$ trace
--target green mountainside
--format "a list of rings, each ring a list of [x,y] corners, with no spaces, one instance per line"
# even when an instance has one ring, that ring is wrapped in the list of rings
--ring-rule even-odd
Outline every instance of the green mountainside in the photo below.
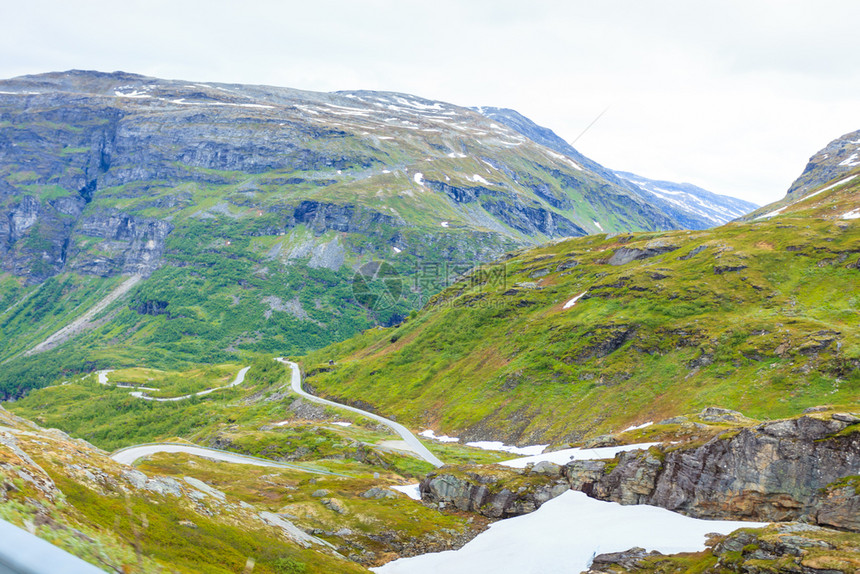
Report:
[[[842,179],[769,218],[702,231],[596,235],[551,243],[495,261],[439,294],[422,310],[397,327],[371,331],[304,357],[308,384],[324,395],[366,403],[411,425],[465,438],[505,440],[519,443],[568,442],[717,405],[760,418],[787,416],[819,403],[852,403],[860,393],[860,224],[855,216],[860,202],[860,181]]]
[[[0,397],[8,399],[0,409],[0,516],[109,572],[254,573],[364,572],[398,558],[459,548],[500,518],[526,514],[572,489],[624,504],[651,504],[693,516],[798,521],[711,538],[706,551],[665,557],[637,549],[594,557],[591,572],[666,572],[855,574],[860,561],[860,167],[853,165],[854,134],[840,139],[838,162],[818,161],[784,200],[715,229],[689,230],[589,160],[568,154],[552,133],[505,109],[506,125],[473,110],[401,94],[370,92],[313,93],[279,88],[167,81],[121,73],[69,72],[0,80]],[[568,447],[658,444],[599,460],[579,460],[500,466],[512,454],[466,446],[467,439]],[[411,428],[459,437],[461,442],[424,441],[444,465],[436,469],[380,420],[294,394],[282,354],[301,363],[306,391],[388,416]],[[125,465],[114,450],[158,441],[249,456],[241,463],[173,452],[147,453]]]
[[[74,379],[65,385],[37,390],[11,406],[44,426],[0,410],[0,516],[111,572],[236,573],[252,565],[254,573],[368,572],[364,566],[378,565],[401,555],[454,548],[481,530],[487,522],[424,507],[393,489],[432,468],[384,445],[393,438],[369,420],[310,405],[284,392],[286,369],[270,359],[253,363],[245,385],[211,394],[204,399],[158,404],[129,396],[129,388],[98,384],[95,375]],[[227,464],[189,455],[153,454],[131,466],[113,461],[104,450],[157,439],[189,444],[188,439],[207,445],[287,463],[273,467]],[[109,376],[117,382],[159,384],[164,391],[177,391],[197,383],[221,384],[232,365],[173,374],[138,368],[116,371]],[[498,460],[496,454],[454,445],[439,451],[441,456],[461,462],[490,462]],[[48,426],[65,428],[73,437]]]
[[[585,166],[467,108],[401,94],[369,92],[315,93],[274,87],[191,83],[117,73],[70,71],[0,81],[0,295],[0,361],[6,361],[0,394],[7,397],[94,366],[149,365],[170,368],[189,363],[235,361],[244,353],[303,353],[343,339],[374,325],[393,325],[469,268],[516,248],[597,231],[656,230],[684,227],[682,223],[628,189],[602,177],[605,170]],[[120,286],[119,275],[143,278],[71,334],[39,347],[39,362],[25,354]],[[368,282],[381,274],[406,278],[397,292],[370,292]]]

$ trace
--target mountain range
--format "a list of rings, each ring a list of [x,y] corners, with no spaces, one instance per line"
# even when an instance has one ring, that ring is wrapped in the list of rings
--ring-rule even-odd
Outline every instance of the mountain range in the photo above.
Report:
[[[516,516],[538,519],[572,495],[591,502],[657,506],[689,517],[767,522],[709,538],[679,554],[593,547],[588,564],[570,563],[563,527],[550,528],[556,568],[590,573],[855,574],[860,563],[860,222],[860,165],[854,165],[860,131],[842,137],[817,154],[784,199],[725,223],[753,206],[697,188],[610,170],[583,156],[552,132],[509,109],[462,107],[389,91],[318,93],[271,87],[162,80],[129,74],[74,71],[0,80],[0,394],[0,517],[106,571],[273,574],[413,572],[409,559],[478,542],[492,523],[513,518],[489,533],[517,529]],[[535,547],[529,531],[490,551],[516,569]]]
[[[576,152],[551,132],[510,111],[485,108],[482,112],[404,94],[365,92],[314,93],[283,88],[169,81],[123,73],[69,71],[0,81],[0,257],[4,273],[0,282],[0,360],[10,361],[0,387],[8,396],[47,382],[61,372],[131,361],[155,365],[236,360],[243,352],[304,352],[348,337],[372,325],[394,325],[467,270],[515,248],[602,231],[661,230],[710,225],[715,220],[672,207]],[[400,293],[361,293],[381,269],[403,279]],[[100,312],[53,336],[87,308]],[[127,292],[130,303],[113,302]],[[36,365],[26,357],[41,354]]]

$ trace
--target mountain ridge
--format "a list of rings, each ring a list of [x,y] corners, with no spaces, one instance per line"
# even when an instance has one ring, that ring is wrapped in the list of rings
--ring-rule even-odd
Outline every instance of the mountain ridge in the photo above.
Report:
[[[78,362],[126,361],[135,356],[155,361],[232,361],[244,352],[291,353],[322,346],[375,325],[393,325],[467,269],[513,249],[591,232],[677,228],[680,222],[623,185],[529,139],[514,130],[463,107],[408,95],[362,91],[319,93],[284,88],[165,80],[132,74],[70,71],[0,80],[0,254],[1,360],[10,359],[60,329],[110,288],[120,275],[139,274],[145,278],[126,297],[105,310],[100,325],[63,345],[70,352],[41,355],[40,364]],[[404,280],[406,299],[354,291],[376,269],[374,261],[385,261]],[[15,358],[6,378],[43,380]]]
[[[696,186],[663,181],[652,180],[627,172],[609,169],[584,156],[549,128],[540,126],[516,111],[509,108],[479,107],[475,109],[486,117],[496,120],[537,142],[580,163],[615,185],[622,187],[655,204],[665,213],[681,223],[681,227],[689,229],[705,229],[721,223],[725,223],[756,208],[755,204],[729,196],[714,194]],[[656,191],[654,184],[660,184],[673,190],[682,192],[687,199],[679,202],[677,197],[667,197],[667,192]]]

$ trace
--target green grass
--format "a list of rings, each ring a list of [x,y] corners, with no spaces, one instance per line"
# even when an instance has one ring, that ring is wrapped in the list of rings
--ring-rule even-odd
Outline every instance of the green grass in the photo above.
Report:
[[[858,270],[849,265],[860,241],[857,223],[818,219],[803,213],[750,224],[732,224],[710,231],[587,237],[538,248],[504,262],[504,285],[462,282],[438,294],[424,310],[391,329],[368,331],[352,339],[309,354],[301,360],[309,384],[322,393],[346,400],[359,399],[416,427],[426,427],[457,436],[468,436],[474,428],[493,428],[498,438],[521,442],[569,442],[623,428],[629,424],[694,412],[711,405],[733,408],[757,419],[790,416],[819,403],[850,403],[860,392],[860,335],[856,289]],[[651,241],[677,247],[675,251],[616,267],[605,262],[620,247],[646,249]],[[537,290],[518,285],[536,281],[531,274],[545,268]],[[584,291],[588,294],[571,309],[562,309],[565,302]],[[741,271],[717,273],[720,267],[746,265]],[[565,270],[558,267],[571,259],[579,265]],[[704,246],[704,251],[686,259],[679,259]]]

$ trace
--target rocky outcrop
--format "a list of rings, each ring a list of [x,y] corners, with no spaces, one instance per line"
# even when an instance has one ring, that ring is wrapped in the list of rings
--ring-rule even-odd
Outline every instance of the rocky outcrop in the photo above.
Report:
[[[855,574],[860,561],[857,556],[857,535],[842,532],[802,523],[780,523],[761,529],[740,529],[725,537],[715,536],[710,537],[708,550],[700,554],[665,555],[655,551],[648,552],[641,548],[632,548],[627,551],[601,554],[593,558],[587,574],[619,574],[627,572],[669,573],[701,572],[705,574],[765,574]]]
[[[821,525],[860,532],[860,476],[851,476],[839,480],[825,488],[821,496],[817,498],[814,505],[815,511],[815,521]]]
[[[795,199],[803,197],[816,188],[854,169],[860,162],[858,158],[858,141],[860,141],[860,131],[855,131],[844,135],[832,141],[824,148],[811,157],[802,174],[791,186],[788,191],[787,197]]]
[[[610,265],[617,266],[624,265],[633,261],[654,257],[678,249],[678,246],[674,245],[666,244],[658,240],[649,242],[643,249],[622,247],[618,248],[606,262]]]
[[[447,196],[454,202],[460,204],[478,204],[488,213],[509,226],[527,235],[543,234],[553,237],[575,237],[587,235],[587,231],[566,218],[545,208],[539,203],[533,201],[528,203],[517,195],[513,199],[506,197],[507,193],[483,186],[455,186],[442,182],[429,180],[424,183],[430,188]],[[538,193],[550,205],[560,205],[557,201]]]
[[[318,235],[330,230],[352,233],[365,233],[372,232],[380,226],[390,226],[394,227],[406,225],[402,219],[380,213],[380,212],[352,205],[344,205],[314,201],[302,201],[293,211],[290,225],[305,224]]]
[[[84,199],[77,197],[64,197],[50,201],[42,200],[30,195],[25,195],[14,198],[6,196],[5,213],[0,213],[0,259],[4,271],[20,276],[26,276],[29,283],[38,283],[60,272],[65,266],[68,254],[70,238],[76,218],[80,216],[85,204]]]
[[[857,529],[856,512],[858,497],[853,485],[838,483],[846,478],[860,474],[860,429],[850,433],[850,423],[835,417],[803,417],[771,422],[738,431],[728,431],[695,448],[665,448],[621,453],[607,473],[600,474],[599,469],[577,461],[568,464],[565,470],[574,486],[597,498],[628,504],[649,504],[701,518],[722,518],[776,521],[803,519],[851,529]]]
[[[129,215],[115,210],[105,210],[87,216],[80,222],[75,231],[80,236],[100,239],[98,251],[92,249],[79,253],[72,267],[79,272],[106,277],[121,273],[147,276],[158,267],[164,250],[166,237],[173,230],[173,225],[165,221]],[[79,241],[83,238],[75,238]]]
[[[160,263],[166,237],[174,227],[169,222],[126,214],[114,209],[107,210],[85,211],[87,202],[83,196],[67,196],[49,200],[27,195],[6,198],[5,213],[0,213],[0,260],[3,270],[19,276],[26,276],[29,283],[38,283],[69,268],[79,272],[107,277],[121,273],[149,275]],[[88,245],[85,250],[78,247],[82,242]],[[95,244],[88,238],[101,239]]]
[[[500,467],[473,469],[465,467],[445,467],[429,474],[420,484],[421,498],[426,502],[437,504],[440,508],[453,507],[459,510],[475,512],[490,518],[505,518],[532,512],[546,502],[568,490],[570,486],[563,477],[559,466],[549,463],[529,473]]]

